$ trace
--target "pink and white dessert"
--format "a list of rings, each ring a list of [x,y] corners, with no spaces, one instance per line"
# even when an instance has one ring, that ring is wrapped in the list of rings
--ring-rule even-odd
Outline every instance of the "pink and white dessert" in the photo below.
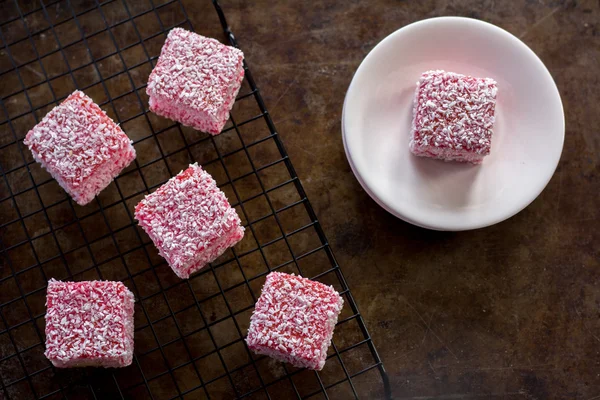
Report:
[[[51,110],[26,136],[24,142],[32,152],[34,159],[42,165],[68,194],[80,205],[85,205],[110,184],[115,177],[136,158],[136,153],[130,140],[115,122],[90,98],[80,91],[75,91],[62,103]]]
[[[496,101],[497,85],[492,78],[478,78],[439,70],[423,72],[417,85],[414,102],[412,130],[409,147],[414,155],[441,159],[447,161],[471,162],[478,165],[490,151]]]
[[[169,33],[158,60],[149,78],[147,89],[150,110],[158,115],[166,117],[198,130],[215,135],[220,133],[227,120],[244,76],[243,62],[244,56],[241,50],[222,44],[218,41],[180,28],[174,28]]]
[[[257,353],[266,355],[280,361],[287,362],[297,367],[318,370],[323,368],[336,324],[343,305],[343,298],[330,286],[298,276],[273,271],[267,277],[260,297],[255,306],[246,340],[249,348]]]
[[[105,281],[62,282],[52,279],[48,283],[46,303],[47,307],[45,332],[46,336],[46,348],[45,355],[55,367],[63,368],[92,366],[97,367],[125,367],[132,363],[134,343],[134,296],[122,282]]]
[[[161,256],[165,258],[177,276],[186,279],[192,274],[217,258],[228,248],[240,241],[244,235],[244,229],[236,212],[230,205],[225,195],[217,186],[211,175],[196,164],[192,164],[144,199],[136,206],[135,217],[154,243]]]

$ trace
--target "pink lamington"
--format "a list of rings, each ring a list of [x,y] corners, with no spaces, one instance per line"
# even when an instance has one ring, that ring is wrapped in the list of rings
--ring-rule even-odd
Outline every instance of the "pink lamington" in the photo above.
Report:
[[[135,159],[136,153],[129,139],[117,124],[110,118],[93,100],[80,91],[75,91],[62,103],[54,108],[32,129],[28,133],[24,141],[31,151],[35,160],[40,163],[75,201],[81,205],[87,204],[98,194],[127,166]]]
[[[336,323],[343,306],[343,299],[332,287],[298,276],[273,271],[267,276],[261,295],[256,304],[251,320],[246,341],[250,349],[257,353],[267,355],[280,361],[287,362],[297,367],[318,370],[323,368]]]
[[[174,28],[169,33],[156,65],[149,78],[147,89],[150,110],[157,114],[174,120],[198,130],[215,135],[220,133],[227,120],[244,76],[243,62],[244,56],[240,49],[224,45],[217,41],[180,28]]]
[[[230,205],[225,195],[217,186],[211,175],[196,164],[192,164],[144,199],[136,206],[135,217],[158,249],[161,256],[165,258],[177,276],[186,279],[192,274],[217,258],[228,248],[240,241],[244,235],[244,229],[236,212]]]
[[[98,367],[124,367],[130,365],[133,357],[134,339],[134,296],[122,282],[100,281],[64,282],[52,279],[48,283],[46,303],[47,307],[45,332],[46,336],[46,347],[45,356],[57,367],[61,368],[93,366]]]
[[[414,102],[412,130],[409,146],[414,155],[441,159],[447,161],[471,162],[478,165],[490,152],[496,100],[497,84],[492,78],[476,78],[455,73],[439,70],[423,72],[417,86]]]

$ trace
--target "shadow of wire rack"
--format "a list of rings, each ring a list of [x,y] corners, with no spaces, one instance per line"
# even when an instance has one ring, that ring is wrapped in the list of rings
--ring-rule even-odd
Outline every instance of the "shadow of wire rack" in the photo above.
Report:
[[[0,230],[0,399],[201,398],[389,398],[389,386],[385,370],[333,254],[273,124],[247,65],[245,80],[224,133],[213,138],[147,112],[145,85],[168,31],[176,26],[194,30],[180,0],[154,1],[111,0],[103,2],[84,0],[75,2],[51,1],[44,3],[6,1],[0,5],[0,95]],[[198,161],[217,181],[239,213],[246,228],[245,239],[188,281],[178,279],[158,255],[150,240],[134,221],[132,210],[140,199],[193,161]],[[87,92],[113,119],[118,120],[133,142],[139,157],[97,198],[84,208],[74,204],[52,178],[34,161],[21,139],[48,111],[76,88]],[[123,281],[136,295],[135,334],[135,358],[130,368],[56,370],[43,356],[46,281],[51,278],[73,280],[107,279]],[[253,307],[267,272],[274,270],[298,273],[334,286],[346,300],[324,370],[318,373],[299,369],[250,353],[243,342]],[[219,31],[199,32],[237,44],[218,2],[209,5]]]

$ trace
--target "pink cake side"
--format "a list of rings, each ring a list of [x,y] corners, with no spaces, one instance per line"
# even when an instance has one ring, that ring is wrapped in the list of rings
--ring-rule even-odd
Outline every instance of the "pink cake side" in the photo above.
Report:
[[[171,30],[163,47],[158,61],[149,78],[147,89],[150,110],[159,115],[169,118],[196,129],[215,135],[222,131],[241,85],[244,76],[243,63],[243,53],[238,49],[224,45],[217,41],[180,28]]]
[[[490,153],[497,91],[497,83],[491,78],[477,78],[439,70],[424,72],[417,84],[414,100],[412,128],[409,146],[412,153],[419,156],[442,159],[448,161],[470,162],[474,164],[480,164],[484,157]]]
[[[321,370],[324,366],[336,323],[343,306],[343,299],[332,287],[302,277],[272,271],[267,277],[261,295],[256,304],[251,320],[246,341],[249,348],[256,353],[266,355],[280,361],[287,362],[297,367]]]
[[[208,264],[216,259],[224,253],[228,248],[232,247],[244,237],[244,228],[238,225],[226,232],[219,238],[198,254],[196,260],[185,267],[180,268],[176,274],[180,277],[186,279],[192,274],[198,271]]]
[[[134,316],[134,296],[122,282],[100,281],[72,282],[63,282],[50,279],[47,290],[46,334],[46,348],[45,355],[55,367],[63,368],[93,366],[98,367],[124,367],[130,365],[133,358]]]
[[[68,194],[80,205],[85,205],[104,189],[119,173],[135,159],[136,153],[129,139],[117,124],[108,117],[90,98],[80,91],[75,91],[62,103],[50,111],[26,136],[24,142],[32,152],[34,159],[42,165]]]
[[[173,270],[180,278],[187,279],[190,275],[216,259],[228,248],[233,246],[244,237],[244,229],[236,212],[230,205],[224,193],[217,187],[216,183],[209,174],[196,164],[192,164],[144,199],[136,206],[135,217]]]
[[[180,106],[177,102],[166,96],[155,94],[149,98],[149,102],[150,110],[158,115],[168,118],[181,123],[183,125],[191,127],[197,130],[215,135],[220,134],[229,117],[229,112],[233,106],[236,97],[240,89],[244,75],[243,68],[241,68],[237,83],[233,85],[231,93],[226,96],[221,110],[217,115],[213,117],[203,110],[192,112],[185,106]]]
[[[107,162],[97,168],[95,172],[77,186],[71,185],[68,179],[64,179],[61,175],[50,172],[53,177],[62,188],[80,205],[85,205],[91,201],[98,194],[112,182],[116,176],[136,158],[136,153],[132,145],[117,151],[114,155],[114,162]],[[50,171],[45,160],[37,160],[45,169]]]

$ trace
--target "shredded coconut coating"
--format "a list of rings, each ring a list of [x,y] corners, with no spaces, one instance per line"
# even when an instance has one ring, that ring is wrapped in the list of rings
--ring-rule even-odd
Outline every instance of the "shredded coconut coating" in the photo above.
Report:
[[[455,73],[437,70],[424,72],[417,85],[414,102],[412,130],[409,148],[415,155],[453,161],[470,162],[478,165],[490,152],[497,91],[497,83],[492,78],[476,78]]]
[[[93,100],[80,91],[75,91],[62,103],[50,111],[26,136],[24,142],[30,149],[36,161],[40,163],[76,202],[81,205],[87,204],[109,184],[127,166],[135,159],[136,153],[129,139],[117,124],[108,117]]]
[[[186,279],[192,274],[217,258],[228,248],[240,241],[244,235],[244,229],[236,212],[230,205],[225,195],[217,186],[212,177],[197,164],[192,164],[144,199],[136,206],[135,217],[176,274],[181,278]]]
[[[133,357],[134,316],[134,296],[123,283],[107,281],[62,282],[52,279],[48,282],[46,306],[46,347],[45,356],[57,367],[62,368],[92,366],[99,367],[124,367],[130,365]]]
[[[267,355],[280,361],[287,362],[297,367],[318,370],[323,368],[336,324],[343,305],[343,299],[332,287],[298,276],[273,271],[267,277],[260,297],[255,306],[246,340],[249,348],[259,354]]]
[[[180,28],[174,28],[169,33],[156,65],[149,78],[147,88],[150,110],[157,114],[174,120],[192,128],[215,135],[220,133],[227,120],[244,76],[243,63],[244,55],[240,49],[224,45],[217,41]]]

